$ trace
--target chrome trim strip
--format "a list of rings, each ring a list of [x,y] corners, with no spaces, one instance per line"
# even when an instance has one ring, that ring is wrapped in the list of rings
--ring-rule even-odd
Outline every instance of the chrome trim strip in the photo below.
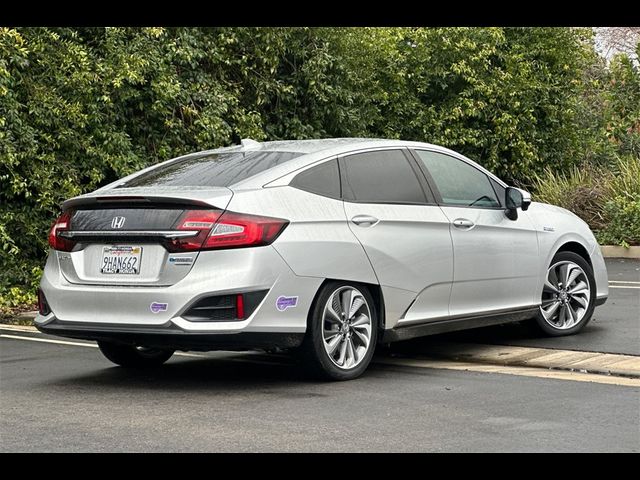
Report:
[[[175,238],[181,238],[192,237],[198,235],[200,231],[63,231],[58,233],[63,238],[75,239],[103,237],[158,237],[170,239]]]

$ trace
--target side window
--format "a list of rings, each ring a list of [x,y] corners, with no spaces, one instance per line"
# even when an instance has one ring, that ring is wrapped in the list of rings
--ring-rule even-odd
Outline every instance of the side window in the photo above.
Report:
[[[384,150],[380,151],[349,155],[341,160],[341,169],[343,173],[343,196],[345,200],[366,203],[389,203],[426,204],[426,198],[419,181],[408,159],[401,150]]]
[[[470,206],[492,208],[500,207],[500,203],[497,198],[488,176],[481,171],[465,162],[445,154],[423,150],[416,150],[416,152],[433,179],[441,195],[444,204],[460,206]]]
[[[290,185],[296,188],[312,193],[337,199],[340,199],[341,194],[340,189],[340,179],[337,160],[330,160],[319,165],[308,169],[295,176]]]
[[[496,181],[492,178],[490,178],[491,183],[497,195],[498,200],[501,206],[504,207],[505,203],[506,187],[503,186]]]

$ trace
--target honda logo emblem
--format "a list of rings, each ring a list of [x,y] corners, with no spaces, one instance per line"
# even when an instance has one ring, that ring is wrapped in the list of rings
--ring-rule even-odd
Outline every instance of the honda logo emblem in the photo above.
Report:
[[[112,219],[111,226],[114,229],[120,229],[124,226],[126,219],[125,217],[121,216],[117,216]]]

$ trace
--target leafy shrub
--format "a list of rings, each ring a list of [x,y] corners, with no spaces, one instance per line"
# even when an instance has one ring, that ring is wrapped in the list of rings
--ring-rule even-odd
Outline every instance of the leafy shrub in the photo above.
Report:
[[[588,164],[574,168],[566,174],[554,172],[548,169],[542,174],[534,176],[532,182],[532,188],[535,200],[560,206],[573,212],[589,224],[601,244],[632,245],[640,245],[640,158],[634,157],[619,158],[611,167],[598,167]]]
[[[605,178],[597,168],[589,164],[585,164],[580,167],[573,167],[566,173],[556,172],[547,167],[541,175],[534,175],[531,182],[531,188],[534,192],[535,200],[563,207],[575,213],[588,223],[592,229],[597,230],[605,226],[602,206],[606,201],[608,189]]]
[[[604,215],[607,219],[608,223],[605,228],[596,232],[596,236],[600,244],[615,244],[627,247],[631,245],[640,245],[640,195],[634,199],[624,195],[619,195],[607,201],[604,206]]]
[[[0,28],[0,306],[31,299],[46,252],[46,235],[62,200],[89,191],[147,165],[189,152],[237,143],[243,136],[263,140],[354,136],[399,138],[437,143],[458,150],[508,180],[527,183],[533,174],[567,171],[582,159],[602,163],[620,153],[636,156],[640,129],[640,77],[636,66],[624,58],[616,59],[610,70],[593,68],[595,58],[588,29],[560,28]],[[592,198],[594,202],[576,206],[598,227],[599,189],[573,196],[572,203]]]

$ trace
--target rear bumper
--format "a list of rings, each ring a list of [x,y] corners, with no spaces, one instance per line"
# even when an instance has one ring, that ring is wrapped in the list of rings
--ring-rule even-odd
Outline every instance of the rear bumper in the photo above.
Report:
[[[323,279],[319,278],[297,276],[271,246],[252,248],[201,252],[188,275],[180,281],[170,286],[83,285],[70,283],[61,272],[57,257],[50,254],[40,285],[52,313],[46,316],[37,315],[34,324],[43,331],[61,335],[68,330],[76,338],[96,339],[90,336],[79,336],[84,331],[120,332],[127,333],[137,330],[164,335],[169,325],[175,334],[213,335],[222,344],[223,334],[233,337],[239,333],[280,334],[305,333],[307,317],[312,301]],[[248,318],[242,320],[222,321],[193,320],[188,314],[188,309],[203,297],[252,292],[267,292]],[[297,300],[285,309],[279,300],[283,297]]]
[[[304,337],[304,333],[245,332],[235,333],[213,333],[191,332],[182,330],[171,323],[160,326],[128,326],[108,324],[97,325],[89,323],[67,322],[61,321],[54,318],[45,325],[35,323],[37,328],[43,333],[77,339],[109,342],[181,350],[209,351],[214,350],[235,350],[239,351],[255,349],[292,348],[300,346]]]

